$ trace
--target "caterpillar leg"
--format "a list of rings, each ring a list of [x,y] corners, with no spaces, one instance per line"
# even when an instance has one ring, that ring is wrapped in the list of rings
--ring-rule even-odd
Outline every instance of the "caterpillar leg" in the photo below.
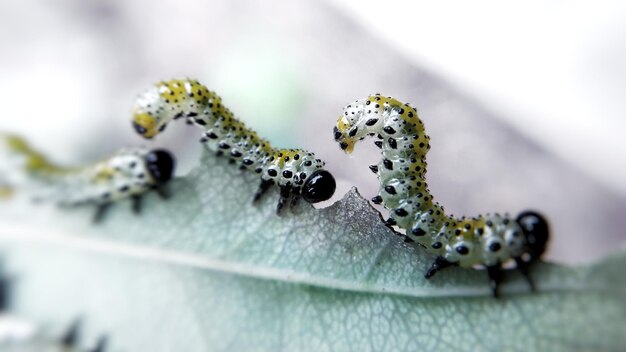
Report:
[[[392,218],[391,217],[384,221],[385,226],[386,226],[392,230],[396,231],[393,228],[393,226],[397,225],[396,220]]]
[[[98,343],[96,343],[96,347],[89,351],[94,352],[102,352],[106,351],[107,343],[108,338],[107,337],[105,334],[98,339]]]
[[[158,185],[154,188],[158,195],[163,199],[169,199],[170,197],[170,193],[169,193],[164,185]]]
[[[524,277],[526,280],[532,292],[536,292],[536,288],[532,279],[532,278],[529,273],[529,269],[531,262],[524,261],[521,257],[518,257],[514,258],[516,263],[516,267]]]
[[[277,205],[276,214],[280,216],[285,205],[290,199],[291,187],[289,186],[281,186],[280,189],[280,197]]]
[[[94,349],[91,350],[91,352],[104,352],[106,349],[106,347],[108,339],[106,335],[104,335],[99,338],[97,343]]]
[[[447,267],[457,265],[447,260],[444,257],[440,256],[436,258],[436,259],[431,266],[426,272],[423,276],[427,279],[429,279],[433,276],[439,271]]]
[[[142,196],[140,195],[134,195],[131,197],[132,205],[132,209],[135,214],[139,214],[141,213],[142,205]]]
[[[76,347],[79,339],[82,322],[80,317],[72,322],[69,329],[61,339],[59,342],[63,346],[69,349],[75,347]]]
[[[296,208],[299,201],[301,199],[300,190],[299,188],[294,188],[292,191],[292,196],[290,205],[290,209],[294,209]]]
[[[497,264],[498,265],[487,266],[487,272],[489,279],[489,283],[494,299],[499,297],[498,289],[503,277],[501,265]]]
[[[5,311],[9,308],[10,300],[11,279],[7,277],[4,275],[0,274],[0,313],[4,312]]]
[[[401,233],[397,232],[396,233],[396,234],[402,236],[403,238],[403,242],[408,243],[413,243],[416,242],[409,237]]]
[[[257,203],[261,198],[271,187],[274,183],[272,180],[262,180],[257,191],[254,196],[253,200],[253,204]]]
[[[103,203],[98,205],[96,209],[96,211],[92,220],[93,223],[96,224],[101,223],[104,218],[106,214],[110,208],[112,204],[112,203],[108,202],[110,203]]]

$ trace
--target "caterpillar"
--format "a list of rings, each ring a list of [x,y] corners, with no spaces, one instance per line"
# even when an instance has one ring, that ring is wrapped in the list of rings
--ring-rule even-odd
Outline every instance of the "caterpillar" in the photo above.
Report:
[[[120,150],[111,156],[94,164],[80,167],[61,167],[50,162],[39,152],[30,147],[26,141],[14,135],[0,133],[0,178],[4,188],[12,191],[16,189],[33,194],[36,200],[52,201],[62,206],[74,206],[84,204],[94,204],[97,208],[93,221],[100,222],[109,208],[114,202],[126,198],[132,198],[134,212],[139,213],[141,209],[141,195],[154,188],[161,196],[166,197],[164,186],[173,176],[175,161],[171,153],[163,149],[150,150],[143,148],[128,148]]]
[[[529,265],[540,258],[545,250],[549,235],[547,220],[536,211],[523,211],[515,219],[507,215],[493,214],[481,215],[471,218],[457,218],[446,214],[443,207],[434,201],[426,182],[426,155],[430,147],[423,123],[413,107],[396,99],[375,94],[355,101],[345,107],[334,128],[334,138],[346,153],[351,153],[356,143],[369,136],[378,136],[374,144],[381,149],[382,161],[369,167],[377,176],[380,182],[379,194],[371,199],[374,204],[381,204],[391,212],[386,224],[391,228],[396,225],[405,230],[405,241],[410,242],[414,241],[438,257],[425,273],[426,279],[430,278],[442,269],[451,266],[469,267],[480,266],[486,268],[492,293],[496,298],[503,274],[502,264],[512,259],[534,292],[535,287],[529,273]]]
[[[292,207],[301,198],[310,203],[315,203],[327,200],[334,194],[336,183],[331,173],[324,169],[324,162],[310,152],[299,149],[280,149],[272,147],[267,140],[263,139],[237,119],[231,111],[222,103],[222,99],[214,92],[209,90],[195,79],[174,79],[157,83],[139,95],[133,108],[133,126],[136,132],[149,139],[162,132],[170,121],[183,118],[205,130],[200,140],[207,148],[230,158],[232,163],[237,163],[241,169],[253,171],[261,176],[260,186],[253,199],[254,204],[275,184],[280,188],[280,196],[275,213],[280,214],[289,201]]]

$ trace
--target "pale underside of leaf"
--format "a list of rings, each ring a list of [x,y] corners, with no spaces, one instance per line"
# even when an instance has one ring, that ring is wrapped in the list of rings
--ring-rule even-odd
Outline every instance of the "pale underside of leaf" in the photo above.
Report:
[[[340,201],[330,207],[317,210],[305,203],[279,217],[274,214],[277,192],[270,192],[257,207],[250,203],[258,182],[257,175],[243,173],[222,159],[206,154],[195,171],[171,183],[172,198],[165,202],[152,195],[146,196],[144,212],[135,218],[126,203],[118,204],[102,226],[90,225],[91,209],[53,209],[27,204],[2,206],[0,240],[9,270],[19,277],[14,310],[54,326],[65,324],[79,314],[87,319],[89,333],[108,331],[119,350],[228,350],[250,348],[257,350],[429,350],[440,349],[473,350],[533,350],[612,349],[626,345],[623,329],[626,313],[622,298],[626,289],[620,269],[626,262],[623,253],[596,265],[572,268],[538,263],[532,270],[540,293],[531,295],[521,277],[514,272],[502,287],[503,300],[491,299],[484,271],[455,268],[447,269],[428,281],[422,275],[434,258],[422,249],[408,245],[382,224],[379,214],[353,189]]]

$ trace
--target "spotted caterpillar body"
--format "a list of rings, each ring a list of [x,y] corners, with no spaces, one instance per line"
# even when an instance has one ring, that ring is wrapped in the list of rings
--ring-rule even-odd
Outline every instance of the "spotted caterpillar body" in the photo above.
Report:
[[[32,148],[21,138],[11,135],[0,135],[0,177],[7,187],[30,193],[38,200],[51,201],[63,206],[71,206],[83,204],[94,204],[98,206],[95,220],[99,222],[108,206],[117,201],[131,196],[135,202],[134,210],[138,212],[140,208],[140,196],[151,189],[163,190],[160,188],[171,178],[174,168],[174,157],[165,150],[148,150],[144,148],[129,148],[120,150],[113,155],[92,165],[71,168],[58,166],[47,160],[43,155]]]
[[[373,203],[382,204],[390,211],[389,226],[396,225],[406,230],[405,236],[437,255],[437,259],[425,275],[428,279],[442,268],[453,265],[464,267],[483,266],[487,268],[493,293],[497,296],[497,286],[501,279],[501,264],[510,259],[514,260],[533,288],[528,272],[529,263],[539,258],[545,249],[548,238],[548,227],[544,217],[534,212],[526,211],[513,218],[506,215],[482,215],[472,218],[457,218],[446,214],[443,207],[434,201],[426,182],[426,155],[431,146],[423,124],[414,108],[393,98],[377,94],[356,101],[345,107],[334,129],[334,138],[345,152],[350,153],[357,142],[368,136],[377,136],[375,143],[381,150],[383,158],[379,164],[370,166],[371,170],[376,173],[380,181],[380,194],[372,199]]]
[[[183,118],[203,128],[204,132],[201,142],[209,148],[227,156],[243,169],[253,171],[261,175],[261,183],[258,191],[254,198],[256,202],[273,184],[279,185],[281,194],[276,213],[280,213],[290,196],[294,204],[300,196],[311,203],[327,200],[333,195],[335,188],[335,181],[332,175],[324,169],[324,162],[317,158],[310,152],[298,149],[276,149],[237,119],[229,109],[224,106],[220,97],[195,80],[189,79],[174,79],[156,84],[139,96],[133,110],[133,125],[136,131],[146,138],[151,138],[164,130],[170,121]]]

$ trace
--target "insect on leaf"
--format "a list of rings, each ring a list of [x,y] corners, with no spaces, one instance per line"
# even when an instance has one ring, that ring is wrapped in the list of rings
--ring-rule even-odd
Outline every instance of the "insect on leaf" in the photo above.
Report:
[[[532,268],[539,293],[531,294],[521,276],[514,274],[503,284],[500,299],[492,299],[483,271],[451,267],[427,282],[422,274],[434,258],[422,250],[405,243],[384,226],[378,213],[353,189],[333,206],[317,210],[303,202],[279,218],[275,213],[275,194],[265,196],[257,207],[250,204],[259,180],[254,174],[242,173],[222,159],[206,154],[195,171],[170,183],[171,199],[159,202],[153,193],[147,196],[143,213],[137,218],[130,210],[130,202],[123,201],[115,207],[100,226],[90,224],[91,208],[50,209],[37,205],[6,202],[0,207],[0,240],[5,270],[17,277],[10,312],[34,320],[52,332],[58,331],[80,316],[84,324],[81,344],[96,340],[104,331],[112,351],[381,351],[450,350],[461,351],[520,350],[568,351],[577,350],[618,350],[626,346],[626,305],[623,298],[626,291],[622,270],[626,262],[624,251],[592,266],[568,267],[541,263]]]

